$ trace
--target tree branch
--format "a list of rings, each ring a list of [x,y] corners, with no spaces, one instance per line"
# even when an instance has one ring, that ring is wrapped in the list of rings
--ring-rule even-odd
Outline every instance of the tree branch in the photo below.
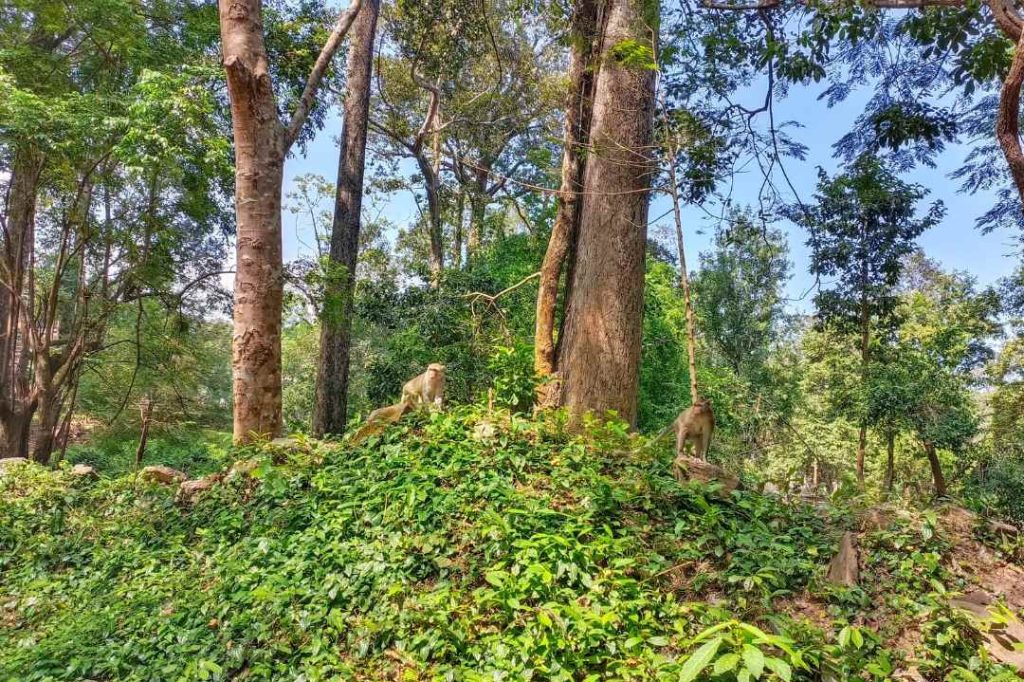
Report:
[[[1024,153],[1021,146],[1019,125],[1021,88],[1024,83],[1024,32],[1021,32],[1015,48],[1011,65],[1002,86],[996,123],[996,135],[1010,169],[1011,175],[1020,197],[1024,202]]]
[[[329,65],[339,48],[342,41],[352,24],[361,6],[361,0],[352,0],[351,4],[339,17],[331,33],[316,60],[307,80],[305,87],[285,132],[285,147],[286,151],[293,145],[307,119],[313,104],[316,93]]]

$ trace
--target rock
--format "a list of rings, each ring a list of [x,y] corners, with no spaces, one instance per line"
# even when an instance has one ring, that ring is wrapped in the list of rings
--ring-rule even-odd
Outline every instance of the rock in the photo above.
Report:
[[[286,449],[297,449],[302,446],[296,438],[288,437],[278,437],[270,441],[270,444],[275,447]]]
[[[0,476],[3,476],[7,470],[9,470],[32,464],[30,460],[24,457],[11,457],[0,459]]]
[[[843,536],[841,540],[839,550],[830,563],[827,578],[830,583],[848,587],[853,587],[858,584],[859,576],[859,566],[858,553],[855,534],[848,531]]]
[[[187,474],[178,470],[166,466],[158,465],[144,467],[140,474],[143,479],[167,485],[178,483],[187,479]]]
[[[994,615],[992,607],[995,600],[988,592],[979,589],[949,600],[952,606],[968,613],[977,621],[984,638],[985,647],[994,659],[999,662],[1024,671],[1024,625],[1018,619],[1009,619],[1009,623],[993,622],[985,624]]]
[[[968,535],[972,533],[979,523],[979,518],[977,514],[961,507],[952,505],[943,511],[941,518],[942,524],[947,530],[961,534]]]
[[[684,455],[678,455],[673,463],[674,474],[681,483],[683,480],[698,481],[705,484],[716,481],[722,485],[721,491],[725,496],[740,487],[739,479],[716,465],[702,460]]]
[[[989,519],[987,522],[987,528],[990,532],[1009,535],[1017,535],[1021,531],[1016,526],[996,519]]]
[[[210,489],[221,480],[222,474],[214,474],[198,479],[183,481],[180,485],[175,499],[180,502],[187,503],[191,502],[199,493]]]
[[[77,463],[70,470],[70,474],[77,477],[90,478],[98,478],[98,475],[94,467],[81,463]]]
[[[763,495],[769,495],[778,496],[780,493],[780,489],[773,482],[769,481],[764,484],[762,491]]]

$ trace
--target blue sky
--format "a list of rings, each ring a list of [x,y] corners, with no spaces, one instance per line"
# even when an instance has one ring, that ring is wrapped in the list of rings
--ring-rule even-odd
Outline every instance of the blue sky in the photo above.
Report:
[[[961,164],[968,150],[964,145],[951,145],[939,156],[935,168],[921,168],[903,177],[908,180],[922,185],[930,191],[927,201],[941,199],[948,209],[943,221],[922,236],[919,242],[926,254],[937,260],[946,268],[966,271],[974,275],[982,285],[990,284],[1010,273],[1019,261],[1013,235],[1004,231],[985,235],[975,228],[975,220],[994,203],[992,194],[980,193],[972,196],[956,193],[958,183],[947,176]],[[776,121],[797,120],[805,127],[790,133],[809,148],[806,161],[787,160],[786,169],[801,198],[806,201],[812,197],[817,181],[817,167],[821,166],[831,173],[837,169],[837,161],[832,156],[832,145],[849,130],[860,111],[860,104],[854,98],[831,109],[817,99],[819,87],[793,87],[787,98],[776,101]],[[285,171],[285,193],[289,192],[296,176],[308,173],[320,174],[333,182],[336,174],[337,154],[335,139],[340,130],[340,120],[335,113],[308,147],[305,156],[289,159]],[[802,297],[814,281],[807,271],[809,260],[805,231],[792,224],[779,223],[788,238],[793,276],[786,289],[794,310],[810,310],[812,293]],[[686,207],[683,214],[688,263],[693,270],[698,264],[697,254],[708,248],[717,222],[707,212],[718,215],[718,207],[709,205],[703,210],[699,207]],[[313,244],[312,231],[306,223],[286,210],[284,216],[285,259],[308,253],[307,245]],[[408,192],[399,192],[382,205],[373,208],[396,225],[404,225],[415,218],[416,208]],[[756,166],[736,176],[732,199],[735,205],[756,205],[761,176]],[[653,200],[650,212],[652,220],[668,212],[671,205],[664,196]],[[671,229],[672,219],[669,214],[651,224],[651,234],[658,234],[659,226]],[[755,105],[764,94],[751,93],[749,104]]]

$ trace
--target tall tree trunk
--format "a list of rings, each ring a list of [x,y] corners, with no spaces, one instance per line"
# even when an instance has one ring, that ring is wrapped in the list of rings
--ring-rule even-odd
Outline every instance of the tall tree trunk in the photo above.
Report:
[[[361,223],[361,208],[374,41],[379,10],[379,0],[365,0],[353,25],[347,61],[347,91],[344,104],[344,119],[339,155],[339,166],[329,260],[330,273],[328,277],[323,310],[315,404],[312,427],[314,435],[341,434],[346,428],[355,284]]]
[[[456,211],[454,223],[453,248],[453,266],[458,269],[462,268],[463,262],[464,230],[464,220],[466,191],[464,187],[458,191],[456,202]]]
[[[30,426],[36,403],[29,393],[28,358],[26,339],[21,332],[26,316],[32,316],[32,309],[23,309],[26,304],[31,305],[34,297],[30,284],[34,259],[35,234],[34,225],[38,185],[45,158],[36,148],[22,147],[15,150],[11,166],[7,207],[7,232],[1,244],[0,255],[3,260],[3,267],[0,271],[0,449],[0,457],[28,456]]]
[[[867,290],[868,266],[866,254],[862,258],[862,283],[860,306],[861,346],[861,383],[862,389],[866,394],[869,379],[870,345],[870,309],[867,297]],[[862,415],[859,430],[856,470],[858,481],[863,485],[865,478],[865,461],[867,437],[867,417]],[[863,238],[863,243],[866,243],[866,233]]]
[[[232,361],[234,409],[234,442],[245,443],[256,437],[278,436],[282,423],[281,400],[281,323],[283,288],[281,205],[284,158],[300,133],[310,111],[323,76],[359,10],[359,0],[355,0],[341,15],[321,50],[287,127],[279,119],[264,40],[261,0],[219,0],[219,13],[223,58],[231,107],[236,167],[235,201],[237,238]]]
[[[487,185],[490,172],[487,167],[473,169],[473,183],[469,198],[470,202],[470,224],[467,245],[467,262],[472,263],[481,245],[487,202]],[[481,162],[482,167],[485,162]]]
[[[935,493],[937,497],[944,497],[947,493],[946,483],[937,454],[935,444],[930,442],[925,442],[924,447],[930,466],[933,479]]]
[[[572,291],[566,314],[565,337],[559,364],[562,381],[562,404],[570,409],[571,423],[578,425],[584,413],[614,410],[631,425],[635,423],[639,382],[648,204],[653,168],[651,153],[655,70],[618,63],[613,47],[630,40],[653,48],[652,37],[640,11],[643,6],[633,0],[610,0],[606,5],[607,18],[601,53],[602,66],[596,82],[590,141],[593,151],[587,163],[584,186],[586,196],[581,215]]]
[[[573,36],[569,67],[570,86],[565,113],[560,189],[557,200],[556,216],[542,265],[536,306],[534,371],[540,379],[550,377],[556,369],[555,322],[560,276],[578,231],[586,158],[584,147],[589,142],[595,79],[594,57],[597,45],[598,23],[598,2],[594,0],[577,0],[571,25]],[[538,404],[542,407],[554,405],[559,398],[560,388],[542,383],[538,393]]]
[[[441,211],[440,188],[440,179],[431,162],[421,150],[416,157],[417,163],[424,180],[424,185],[428,207],[428,217],[429,254],[430,286],[435,289],[439,284],[444,264],[443,243],[443,225]]]
[[[691,404],[696,405],[699,400],[699,394],[696,370],[696,362],[695,358],[696,340],[695,324],[690,286],[685,251],[675,160],[675,154],[671,154],[667,160],[669,168],[670,192],[673,203],[673,208],[678,254],[680,266],[680,284],[683,294],[687,325],[687,345],[690,380]]]
[[[884,480],[884,488],[887,494],[891,494],[893,490],[894,480],[894,461],[895,433],[890,430],[886,432],[887,446],[887,457],[886,470]]]

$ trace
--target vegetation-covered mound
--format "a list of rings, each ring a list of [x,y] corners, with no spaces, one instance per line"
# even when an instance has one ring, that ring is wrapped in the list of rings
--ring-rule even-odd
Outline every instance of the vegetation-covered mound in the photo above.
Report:
[[[620,428],[605,425],[583,440],[564,436],[558,424],[496,418],[487,426],[480,412],[463,407],[449,414],[417,415],[357,448],[332,442],[256,447],[239,455],[259,462],[249,473],[228,476],[190,504],[175,501],[175,490],[125,475],[92,479],[25,464],[0,474],[0,680],[352,679],[357,680],[748,680],[891,679],[897,670],[918,670],[928,679],[1018,679],[983,655],[978,628],[942,604],[945,591],[964,587],[941,560],[942,534],[910,517],[863,537],[863,589],[828,588],[823,575],[851,514],[742,491],[724,497],[713,487],[678,484],[654,448],[638,451]],[[898,640],[916,622],[917,641]]]

